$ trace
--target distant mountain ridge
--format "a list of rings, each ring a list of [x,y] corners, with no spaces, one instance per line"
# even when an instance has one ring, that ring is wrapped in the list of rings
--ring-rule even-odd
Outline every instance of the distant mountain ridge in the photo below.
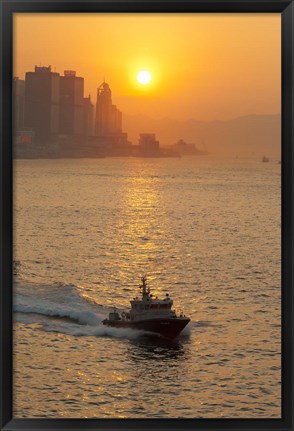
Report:
[[[129,138],[135,145],[138,141],[139,133],[156,133],[157,138],[160,142],[160,146],[166,146],[174,144],[181,138],[189,143],[194,143],[199,150],[206,150],[215,154],[235,156],[260,156],[265,155],[276,158],[280,158],[281,152],[281,114],[265,115],[258,115],[254,114],[240,117],[231,120],[206,122],[193,119],[182,121],[166,118],[156,120],[142,115],[132,116],[123,114],[123,130],[128,133]]]

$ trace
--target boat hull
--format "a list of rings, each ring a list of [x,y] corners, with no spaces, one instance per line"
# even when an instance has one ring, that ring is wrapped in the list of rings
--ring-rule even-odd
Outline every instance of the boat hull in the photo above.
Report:
[[[129,328],[146,331],[158,334],[166,338],[172,339],[177,337],[190,321],[190,319],[186,317],[176,317],[178,318],[166,319],[162,318],[154,319],[148,319],[139,321],[119,320],[113,320],[106,319],[102,322],[104,325],[119,328]]]

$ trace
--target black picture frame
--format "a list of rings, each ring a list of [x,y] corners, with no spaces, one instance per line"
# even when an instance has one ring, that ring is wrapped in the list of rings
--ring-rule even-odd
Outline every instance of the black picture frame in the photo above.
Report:
[[[9,431],[20,430],[84,430],[88,429],[107,430],[159,430],[203,430],[212,429],[220,431],[229,430],[294,430],[293,377],[293,249],[294,242],[293,231],[293,149],[294,123],[293,119],[294,105],[294,89],[293,85],[294,67],[293,35],[294,7],[292,0],[205,0],[163,1],[119,0],[113,1],[85,0],[49,0],[0,0],[1,8],[0,26],[1,30],[1,65],[0,69],[1,107],[0,127],[1,133],[1,234],[1,289],[0,293],[1,315],[1,396],[0,419],[1,430]],[[13,237],[12,208],[12,79],[12,46],[13,14],[24,12],[72,12],[76,13],[95,12],[134,12],[155,13],[164,12],[173,13],[177,12],[250,13],[281,13],[282,27],[282,419],[110,419],[14,419],[12,413],[13,391],[13,378],[12,359],[13,355],[12,330],[12,241]]]

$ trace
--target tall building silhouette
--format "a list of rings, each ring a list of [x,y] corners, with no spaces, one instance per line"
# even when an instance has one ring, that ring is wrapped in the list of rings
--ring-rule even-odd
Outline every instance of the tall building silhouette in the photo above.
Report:
[[[64,72],[64,76],[60,76],[60,98],[59,133],[62,134],[74,136],[80,136],[83,134],[83,130],[84,86],[84,78],[76,76],[76,71],[66,70]]]
[[[92,136],[93,136],[93,122],[94,116],[93,118],[94,111],[94,107],[91,101],[91,99],[90,94],[88,97],[84,97],[83,102],[83,135],[87,137]]]
[[[45,67],[41,67],[35,66],[35,72],[26,72],[25,87],[25,111],[24,122],[26,127],[33,129],[35,133],[36,141],[39,145],[45,145],[57,138],[59,130],[59,110],[60,88],[60,74],[51,71],[51,66]]]
[[[25,101],[25,81],[18,78],[18,77],[14,77],[16,78],[13,78],[13,127],[14,131],[18,131],[23,129],[24,127],[24,113],[25,105],[24,107]]]
[[[106,137],[112,135],[118,134],[122,132],[122,116],[121,111],[118,110],[116,106],[112,104],[112,95],[111,90],[109,86],[105,81],[98,87],[97,92],[96,114],[95,125],[95,135],[101,137]]]

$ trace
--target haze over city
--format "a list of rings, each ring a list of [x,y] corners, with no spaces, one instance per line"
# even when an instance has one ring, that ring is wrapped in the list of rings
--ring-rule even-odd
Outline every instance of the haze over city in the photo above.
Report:
[[[35,64],[46,66],[50,64],[57,71],[72,69],[85,78],[85,92],[95,99],[97,87],[104,79],[111,84],[114,103],[118,105],[123,113],[130,115],[141,114],[157,119],[167,117],[179,120],[195,119],[205,121],[226,120],[249,114],[280,114],[280,30],[281,22],[279,14],[182,14],[170,15],[124,14],[123,20],[120,14],[16,14],[14,18],[14,76],[24,77],[25,72],[31,70]],[[140,85],[135,77],[141,69],[150,71],[152,79],[149,85]]]
[[[24,79],[26,72],[33,71],[34,66],[51,66],[51,70],[59,73],[71,69],[84,78],[85,97],[91,95],[92,104],[96,104],[97,87],[105,80],[111,86],[113,103],[122,113],[123,130],[128,133],[130,141],[137,142],[139,132],[154,132],[163,146],[173,145],[181,137],[216,154],[247,155],[267,153],[271,156],[279,158],[281,125],[280,117],[281,105],[281,41],[280,34],[281,20],[279,14],[169,14],[124,14],[123,20],[120,14],[16,14],[14,18],[14,76]],[[137,75],[142,71],[149,74],[149,82],[141,82]]]

